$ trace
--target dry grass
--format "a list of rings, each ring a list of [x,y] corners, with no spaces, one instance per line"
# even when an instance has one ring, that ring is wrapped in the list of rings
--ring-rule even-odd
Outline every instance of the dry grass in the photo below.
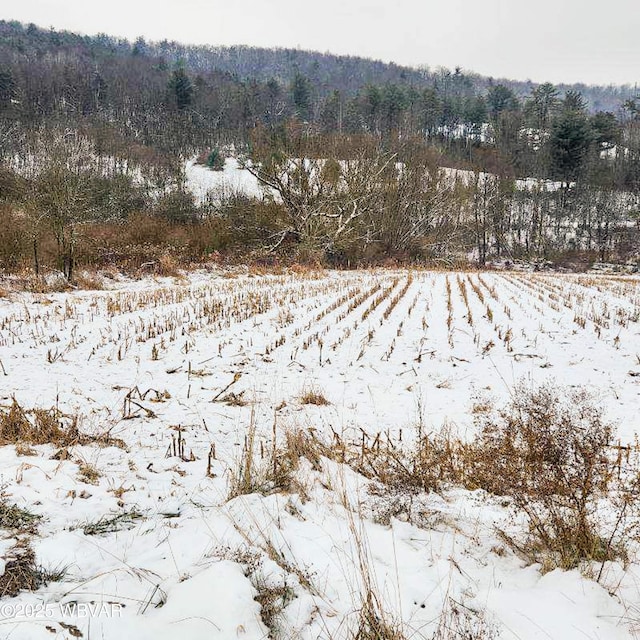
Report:
[[[334,442],[329,451],[328,457],[347,464],[359,473],[370,479],[377,481],[393,492],[403,492],[409,494],[424,492],[439,491],[445,483],[457,483],[462,476],[460,453],[462,445],[450,432],[446,425],[440,432],[419,435],[409,446],[403,445],[401,432],[395,441],[379,433],[373,437],[363,432],[360,442],[347,442],[334,431]]]
[[[104,289],[104,284],[102,278],[95,272],[91,272],[84,270],[75,276],[74,283],[77,288],[85,290],[100,290]]]
[[[14,399],[8,408],[0,408],[0,446],[10,444],[21,446],[51,444],[62,448],[82,444],[98,443],[107,446],[125,446],[122,441],[105,436],[94,437],[79,433],[79,417],[75,415],[70,416],[62,413],[56,406],[50,409],[25,409]]]
[[[357,611],[358,619],[357,626],[349,637],[355,640],[407,640],[402,624],[394,619],[383,607],[373,569],[373,560],[370,547],[367,540],[360,515],[356,516],[352,510],[348,508],[349,502],[345,492],[341,497],[342,504],[346,511],[347,520],[355,553],[354,561],[360,584],[354,590],[360,599],[360,606]]]
[[[472,609],[454,600],[448,596],[439,619],[437,628],[430,640],[493,640],[499,637],[498,629],[487,621],[483,612]]]
[[[283,637],[282,618],[284,610],[296,597],[295,591],[287,584],[286,579],[280,579],[273,576],[267,578],[262,570],[263,560],[263,554],[259,551],[242,546],[235,549],[227,547],[218,547],[214,552],[214,556],[235,562],[243,566],[245,575],[250,581],[256,592],[255,600],[260,604],[260,618],[269,631],[267,637],[274,640]]]
[[[51,570],[46,570],[36,564],[36,559],[34,551],[26,541],[22,540],[9,550],[5,557],[5,566],[4,573],[0,578],[0,597],[14,597],[23,591],[35,591],[50,582],[61,580],[65,574],[65,569]]]
[[[78,428],[78,417],[67,419],[58,411],[54,409],[48,410],[39,409],[31,410],[24,410],[14,398],[10,408],[0,410],[0,444],[4,445],[8,444],[27,443],[32,445],[51,444],[62,447],[80,443],[81,438]]]
[[[315,468],[319,468],[321,456],[331,457],[332,451],[317,439],[311,431],[295,430],[285,430],[282,445],[277,444],[276,425],[270,441],[258,440],[253,410],[251,420],[237,468],[232,472],[229,499],[253,493],[261,493],[265,495],[278,492],[297,492],[304,496],[304,488],[295,481],[295,473],[301,458],[307,458]]]
[[[269,630],[268,638],[272,639],[276,639],[281,637],[280,621],[284,610],[289,603],[296,597],[293,589],[286,584],[271,585],[263,578],[254,573],[256,577],[252,579],[252,583],[257,592],[255,599],[260,605],[260,616],[263,623]]]
[[[168,254],[162,254],[157,262],[156,269],[157,275],[168,277],[177,277],[181,275],[179,268],[178,261],[172,256]]]
[[[313,389],[309,389],[304,391],[300,397],[301,404],[310,405],[308,404],[319,406],[327,406],[331,404],[329,400],[318,390]]]
[[[353,640],[408,640],[402,629],[401,625],[393,621],[382,610],[375,594],[370,588],[364,595],[362,607],[358,613],[359,615],[358,626],[353,636]]]
[[[104,516],[96,521],[87,523],[82,527],[83,533],[88,536],[97,535],[103,535],[130,529],[136,526],[136,522],[144,517],[135,509],[132,510],[119,513],[112,516]]]
[[[87,484],[98,485],[101,474],[96,467],[86,462],[80,462],[78,476],[78,480]]]
[[[224,403],[230,406],[242,407],[247,405],[250,402],[244,398],[244,391],[236,393],[232,391],[216,400],[216,402]]]
[[[0,578],[0,597],[8,596],[13,597],[17,596],[21,591],[36,591],[43,583],[40,573],[35,562],[35,554],[31,547],[26,545],[17,545],[10,549],[6,557],[4,574]]]

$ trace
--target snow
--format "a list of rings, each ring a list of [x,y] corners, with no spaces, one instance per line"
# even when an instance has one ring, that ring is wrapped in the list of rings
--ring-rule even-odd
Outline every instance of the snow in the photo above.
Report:
[[[445,424],[465,439],[475,433],[474,405],[486,401],[503,406],[518,381],[585,387],[597,396],[624,444],[634,442],[640,410],[640,282],[629,276],[502,273],[465,274],[384,270],[266,275],[196,272],[180,278],[115,283],[112,291],[41,294],[14,293],[0,301],[1,404],[8,405],[13,397],[25,407],[52,407],[82,416],[81,431],[122,438],[127,448],[87,444],[70,448],[71,460],[54,460],[55,446],[35,445],[35,456],[20,456],[12,446],[0,446],[0,470],[11,502],[44,516],[31,543],[41,566],[68,568],[63,580],[0,602],[0,634],[13,640],[65,637],[60,622],[75,625],[85,637],[110,639],[265,638],[268,634],[255,597],[265,584],[291,594],[276,624],[285,638],[350,638],[356,628],[367,579],[374,587],[383,610],[403,625],[407,637],[432,638],[443,609],[455,603],[507,639],[633,638],[631,624],[640,601],[638,564],[609,563],[602,586],[576,570],[542,573],[539,565],[528,566],[499,540],[496,526],[517,535],[525,526],[500,499],[458,488],[410,497],[375,493],[371,482],[347,466],[328,460],[300,464],[294,490],[265,496],[257,493],[227,499],[250,423],[256,425],[256,448],[269,449],[274,428],[280,440],[286,428],[312,430],[330,443],[334,432],[352,443],[378,435],[410,443],[419,428],[432,432]],[[135,510],[139,515],[108,534],[88,535],[86,525]],[[235,406],[211,401],[227,386],[248,404]],[[301,404],[300,396],[311,389],[322,394],[332,403],[326,406]],[[100,472],[96,485],[84,482],[77,476],[81,460]],[[178,425],[185,440],[185,460],[172,453]],[[87,616],[87,609],[65,610],[69,603],[111,606]],[[17,605],[42,607],[40,616],[16,615]],[[137,387],[137,405],[126,406],[125,395]],[[9,532],[0,549],[4,556],[15,540]],[[447,282],[451,291],[451,320],[448,327]],[[216,447],[209,477],[206,468],[212,445]]]
[[[205,166],[198,164],[193,160],[185,161],[185,174],[187,187],[193,194],[199,204],[211,199],[215,203],[220,201],[229,196],[238,194],[256,198],[260,198],[264,193],[257,179],[240,165],[238,159],[231,157],[225,160],[223,171],[214,171]]]

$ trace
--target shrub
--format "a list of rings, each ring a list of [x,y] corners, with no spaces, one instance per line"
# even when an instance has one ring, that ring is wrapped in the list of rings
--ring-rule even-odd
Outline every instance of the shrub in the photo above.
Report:
[[[206,166],[213,170],[218,171],[224,170],[225,162],[225,157],[223,153],[220,149],[216,148],[211,151],[207,157],[206,162]]]
[[[170,192],[160,197],[154,207],[154,214],[170,222],[182,224],[198,220],[198,210],[193,195],[185,190],[179,189]]]
[[[600,500],[608,496],[611,491],[620,496],[631,491],[616,459],[612,454],[613,426],[603,420],[602,411],[587,393],[577,390],[562,390],[548,385],[532,390],[520,384],[514,391],[511,403],[497,414],[479,416],[480,433],[475,442],[466,450],[467,477],[475,485],[497,494],[509,496],[515,505],[528,519],[531,537],[526,546],[517,549],[528,552],[534,560],[568,569],[576,567],[584,560],[605,561],[623,555],[620,533],[624,523],[628,501],[622,501],[613,531],[604,536],[596,514]]]

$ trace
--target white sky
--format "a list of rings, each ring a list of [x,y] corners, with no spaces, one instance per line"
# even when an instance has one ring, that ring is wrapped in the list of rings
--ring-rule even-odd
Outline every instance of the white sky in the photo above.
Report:
[[[447,0],[311,0],[108,0],[9,0],[0,17],[89,34],[102,32],[131,39],[141,35],[150,40],[166,39],[195,44],[246,44],[260,46],[294,47],[377,58],[402,64],[454,67],[458,66],[487,75],[525,80],[601,84],[640,83],[640,0]]]

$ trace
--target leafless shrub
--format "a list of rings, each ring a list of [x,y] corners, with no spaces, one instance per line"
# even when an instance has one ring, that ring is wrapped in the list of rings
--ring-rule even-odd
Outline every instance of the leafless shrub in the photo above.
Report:
[[[585,561],[603,562],[625,556],[623,541],[628,512],[637,493],[637,474],[622,468],[620,455],[613,452],[613,426],[604,421],[601,410],[584,391],[562,390],[548,385],[532,390],[520,384],[514,391],[511,403],[501,412],[478,416],[480,432],[474,443],[461,453],[467,483],[510,498],[517,509],[527,516],[531,536],[523,546],[510,539],[514,548],[547,567],[575,568]],[[606,532],[597,514],[600,501],[612,497],[616,513],[613,524]]]

